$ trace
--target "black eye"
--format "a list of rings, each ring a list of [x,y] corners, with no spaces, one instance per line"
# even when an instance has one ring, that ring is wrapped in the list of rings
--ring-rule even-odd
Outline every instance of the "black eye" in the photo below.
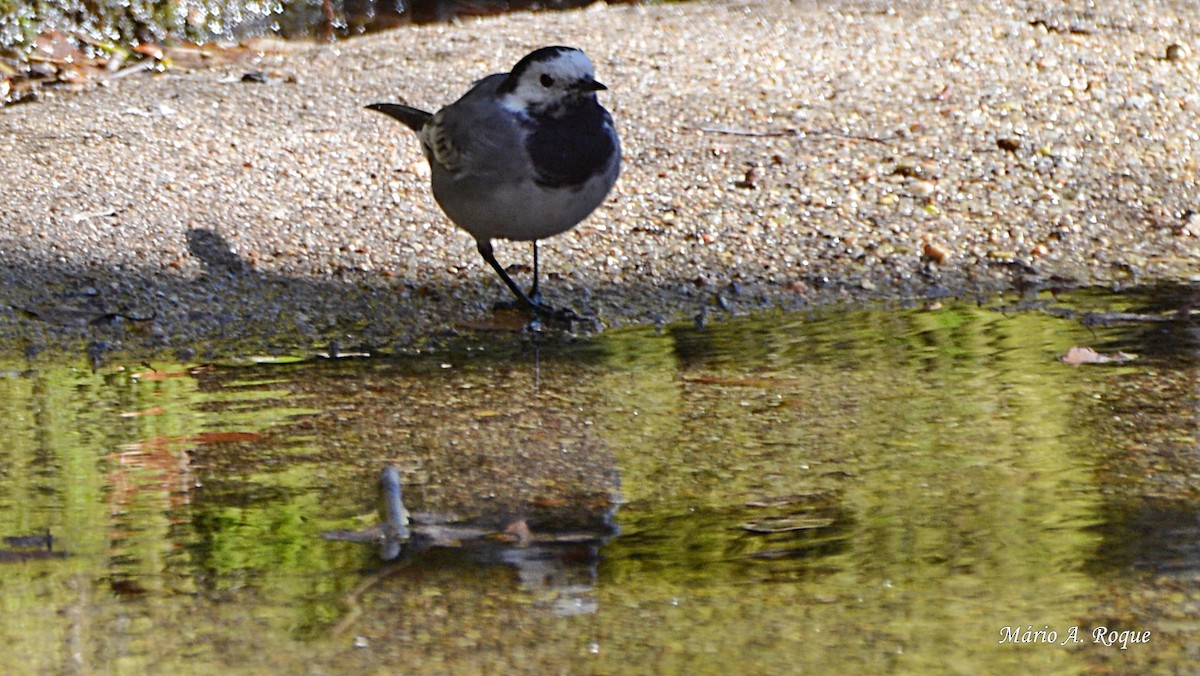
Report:
[[[552,86],[554,82],[554,79],[550,75],[546,74],[542,74],[540,78],[540,82],[542,86],[548,88]]]

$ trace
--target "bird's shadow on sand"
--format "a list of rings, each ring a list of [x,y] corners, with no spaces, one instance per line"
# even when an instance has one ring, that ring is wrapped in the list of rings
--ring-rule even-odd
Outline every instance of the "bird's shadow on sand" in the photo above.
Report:
[[[207,229],[193,228],[186,232],[187,247],[190,253],[200,261],[204,267],[206,275],[212,272],[220,274],[238,274],[246,272],[247,267],[245,263],[233,250],[225,238],[218,233]]]

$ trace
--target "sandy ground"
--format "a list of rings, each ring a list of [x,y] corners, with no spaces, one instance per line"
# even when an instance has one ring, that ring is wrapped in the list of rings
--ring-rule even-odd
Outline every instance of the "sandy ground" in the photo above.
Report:
[[[486,318],[507,292],[478,256],[472,239],[441,215],[428,190],[428,172],[411,132],[363,105],[394,100],[433,109],[461,95],[475,78],[506,69],[531,48],[554,43],[580,46],[592,57],[624,142],[624,173],[610,200],[577,229],[542,243],[546,301],[596,315],[606,327],[837,303],[984,294],[1011,288],[1200,281],[1200,154],[1200,17],[1188,3],[904,3],[751,1],[598,7],[576,12],[512,15],[400,30],[334,44],[262,44],[263,53],[197,70],[131,77],[82,92],[56,91],[41,100],[0,110],[0,169],[6,198],[0,240],[0,355],[86,349],[213,358],[267,351],[306,351],[328,344],[386,350],[416,348]],[[497,256],[528,284],[528,245],[498,242]],[[244,81],[249,71],[264,71],[267,82]]]

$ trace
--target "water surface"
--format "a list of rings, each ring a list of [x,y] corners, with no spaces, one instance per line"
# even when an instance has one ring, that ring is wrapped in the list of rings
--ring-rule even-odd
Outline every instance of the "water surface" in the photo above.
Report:
[[[215,365],[114,363],[93,372],[85,365],[9,362],[0,378],[0,410],[9,425],[0,453],[0,536],[52,535],[54,545],[9,541],[0,564],[0,638],[18,672],[477,672],[500,667],[550,673],[717,672],[736,664],[743,673],[947,671],[1187,670],[1200,646],[1200,453],[1196,289],[1172,288],[1116,295],[1093,292],[920,308],[834,311],[617,331],[582,340],[487,334],[454,338],[426,354],[354,359]],[[400,471],[406,506],[425,533],[388,561],[371,542],[325,539],[330,532],[368,532],[380,522],[378,475],[389,464]],[[1075,367],[1058,360],[1073,345],[1137,356],[1129,362]],[[1092,631],[1150,632],[1149,643],[1097,644]]]

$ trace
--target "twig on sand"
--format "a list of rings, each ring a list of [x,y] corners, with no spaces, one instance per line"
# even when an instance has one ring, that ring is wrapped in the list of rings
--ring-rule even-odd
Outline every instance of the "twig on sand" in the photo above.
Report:
[[[739,129],[729,127],[697,126],[692,128],[704,133],[709,133],[753,137],[780,137],[791,136],[800,137],[829,136],[854,141],[872,142],[886,144],[889,139],[851,134],[830,130],[823,130],[811,132],[804,132],[794,128],[762,131]]]

